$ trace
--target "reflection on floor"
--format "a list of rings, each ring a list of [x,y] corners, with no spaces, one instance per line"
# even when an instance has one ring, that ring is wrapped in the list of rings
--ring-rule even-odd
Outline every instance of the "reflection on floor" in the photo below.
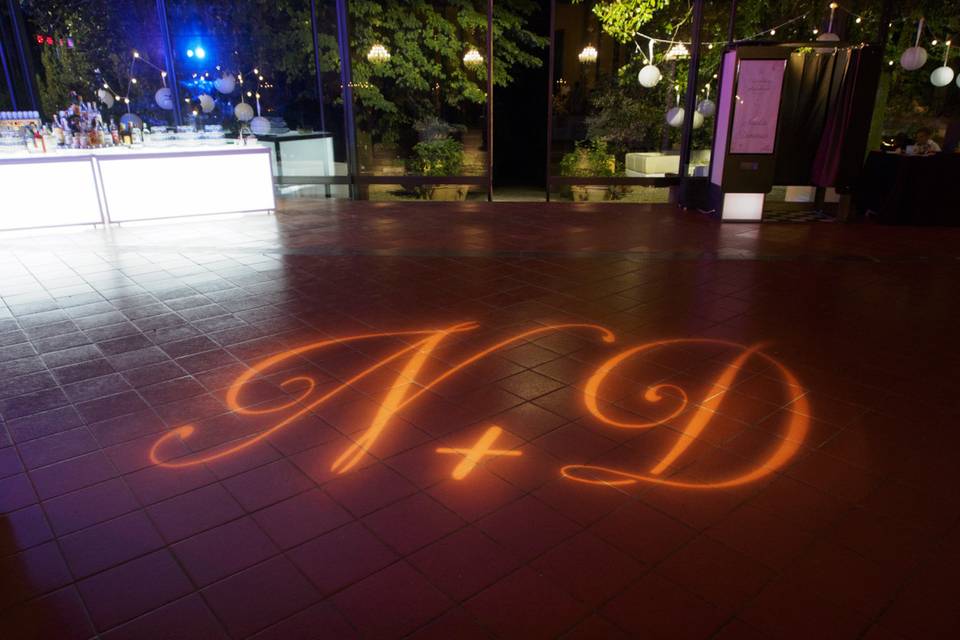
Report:
[[[956,638],[960,625],[954,582],[960,567],[960,509],[956,383],[960,337],[953,325],[960,309],[960,232],[948,230],[838,225],[724,225],[664,206],[502,203],[372,204],[302,198],[286,201],[280,214],[0,238],[0,638],[809,638]]]

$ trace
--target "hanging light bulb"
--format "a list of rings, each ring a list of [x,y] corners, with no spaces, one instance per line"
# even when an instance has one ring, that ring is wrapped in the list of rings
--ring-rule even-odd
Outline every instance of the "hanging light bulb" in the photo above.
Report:
[[[858,16],[855,21],[856,24],[858,24],[862,23],[862,17],[860,17]]]
[[[374,64],[382,64],[388,62],[392,56],[387,49],[381,44],[373,44],[367,54],[368,61]]]
[[[463,62],[466,67],[476,67],[481,65],[484,60],[480,52],[476,48],[472,47],[463,55]]]
[[[578,60],[584,64],[591,64],[596,62],[598,57],[598,52],[596,48],[591,45],[586,45],[578,55]]]

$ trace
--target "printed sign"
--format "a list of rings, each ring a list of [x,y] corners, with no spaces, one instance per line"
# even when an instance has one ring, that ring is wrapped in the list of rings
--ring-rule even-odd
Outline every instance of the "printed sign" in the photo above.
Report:
[[[786,60],[744,60],[740,62],[730,146],[730,154],[772,154],[774,150],[780,101]]]

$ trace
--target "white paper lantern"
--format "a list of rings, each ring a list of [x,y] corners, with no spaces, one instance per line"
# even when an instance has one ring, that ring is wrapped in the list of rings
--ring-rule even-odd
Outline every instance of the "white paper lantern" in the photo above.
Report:
[[[99,89],[97,93],[99,99],[101,103],[105,105],[108,109],[112,107],[115,102],[113,94],[105,89]]]
[[[937,87],[942,87],[946,86],[952,82],[955,74],[952,68],[948,66],[942,66],[933,70],[930,77],[930,80],[933,85]]]
[[[701,114],[705,117],[711,117],[715,114],[716,110],[716,105],[713,101],[708,98],[704,98],[706,99],[701,100],[697,106],[697,112]]]
[[[213,111],[215,107],[215,101],[211,95],[205,94],[200,94],[198,98],[201,108],[204,113],[209,113]]]
[[[235,116],[239,121],[244,122],[251,121],[254,117],[254,108],[250,105],[244,102],[235,105],[234,112]]]
[[[256,116],[250,122],[250,126],[251,130],[254,134],[259,136],[268,134],[271,129],[271,123],[267,118],[260,116]]]
[[[233,92],[236,86],[236,79],[232,74],[224,73],[220,78],[214,81],[214,85],[217,91],[223,94],[229,94]]]
[[[901,56],[900,61],[901,66],[906,70],[911,71],[921,68],[927,61],[928,55],[925,49],[920,46],[914,46],[905,50]]]
[[[655,65],[649,64],[641,69],[638,75],[638,80],[641,85],[648,88],[651,88],[657,85],[662,76],[660,70]]]
[[[670,109],[666,115],[666,121],[669,126],[676,128],[682,126],[685,114],[683,108],[678,106]]]
[[[157,90],[155,94],[155,101],[159,107],[165,110],[172,110],[174,107],[173,95],[171,89],[164,87]]]
[[[960,75],[958,75],[956,79],[956,83],[957,85],[959,89],[960,87]]]
[[[137,114],[131,113],[126,113],[121,116],[119,120],[121,124],[129,127],[138,128],[142,128],[143,124],[142,120]]]
[[[703,125],[705,120],[704,116],[700,112],[695,110],[693,114],[693,118],[692,129],[699,129]]]

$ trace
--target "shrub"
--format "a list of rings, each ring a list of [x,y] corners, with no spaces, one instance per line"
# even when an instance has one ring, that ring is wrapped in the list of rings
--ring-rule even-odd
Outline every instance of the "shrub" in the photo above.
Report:
[[[413,157],[411,161],[411,168],[414,173],[425,176],[454,176],[463,174],[464,158],[464,152],[463,145],[458,141],[448,138],[440,138],[417,143],[413,148]]]

